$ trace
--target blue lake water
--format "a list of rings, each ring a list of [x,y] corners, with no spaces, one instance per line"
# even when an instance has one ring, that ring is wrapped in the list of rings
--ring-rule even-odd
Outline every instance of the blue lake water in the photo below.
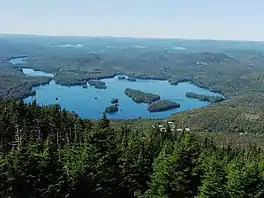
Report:
[[[33,88],[36,92],[35,96],[26,98],[24,101],[28,103],[33,101],[35,98],[39,105],[50,105],[58,103],[63,108],[78,113],[78,115],[84,118],[96,119],[101,118],[102,114],[107,106],[111,105],[111,101],[114,97],[119,99],[119,110],[117,113],[109,114],[108,117],[112,119],[129,119],[141,117],[146,118],[164,118],[169,116],[174,113],[205,106],[209,104],[208,102],[203,102],[195,99],[185,98],[185,92],[192,92],[212,96],[222,96],[221,94],[215,93],[207,89],[201,88],[193,84],[186,82],[180,83],[177,85],[172,85],[167,81],[137,79],[135,82],[126,80],[119,80],[117,76],[113,78],[103,79],[107,86],[107,89],[96,89],[88,85],[87,89],[83,88],[83,86],[63,86],[55,83],[55,81],[51,81],[49,84]],[[161,95],[161,99],[174,101],[180,104],[182,107],[172,110],[161,112],[151,113],[147,111],[148,104],[138,104],[134,102],[124,93],[126,88],[130,88]],[[45,76],[52,77],[55,75],[22,67],[24,74],[28,76]],[[8,61],[15,65],[19,64],[20,68],[26,62],[26,58],[15,58]]]
[[[19,65],[22,69],[23,73],[27,76],[37,76],[50,77],[54,77],[54,74],[50,73],[42,72],[43,71],[38,71],[28,68],[23,68],[23,64],[27,63],[26,62],[27,57],[26,59],[26,57],[21,57],[23,58],[13,58],[8,61],[14,65]]]
[[[170,85],[168,81],[146,80],[138,80],[135,82],[124,80],[119,80],[117,77],[103,80],[107,84],[107,89],[103,90],[88,86],[87,90],[81,86],[74,86],[68,87],[59,85],[52,81],[47,85],[41,86],[34,88],[36,95],[25,99],[25,102],[32,102],[35,98],[39,104],[42,105],[58,104],[70,111],[75,111],[80,117],[95,119],[100,118],[106,107],[110,105],[113,98],[119,98],[119,110],[117,113],[109,114],[108,117],[112,119],[128,119],[141,117],[146,118],[161,118],[168,117],[174,113],[183,111],[208,105],[209,103],[200,101],[196,99],[190,99],[185,97],[185,92],[193,92],[208,95],[219,95],[221,94],[214,93],[206,89],[201,88],[187,82],[180,83],[177,85]],[[180,103],[181,107],[180,108],[163,112],[151,113],[147,111],[148,104],[138,104],[134,102],[124,93],[126,88],[130,88],[152,93],[159,94],[163,100],[164,99],[174,101]],[[59,98],[57,102],[55,98]],[[95,99],[96,96],[99,99]]]

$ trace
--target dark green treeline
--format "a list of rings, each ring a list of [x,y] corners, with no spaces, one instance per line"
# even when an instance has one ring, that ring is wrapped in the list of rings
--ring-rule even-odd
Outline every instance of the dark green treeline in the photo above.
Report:
[[[212,197],[264,197],[264,159],[263,152],[255,146],[235,147],[231,145],[220,146],[210,139],[193,133],[174,133],[170,132],[162,133],[155,129],[132,130],[126,127],[119,129],[111,128],[109,121],[104,114],[100,121],[92,121],[80,119],[76,114],[67,112],[57,105],[46,107],[39,107],[35,102],[28,104],[12,101],[0,101],[0,197],[111,197],[115,198],[120,197],[158,197],[199,197],[203,198]]]

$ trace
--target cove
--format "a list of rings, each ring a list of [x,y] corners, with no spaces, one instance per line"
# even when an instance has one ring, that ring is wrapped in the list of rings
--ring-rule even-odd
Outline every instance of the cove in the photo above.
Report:
[[[151,118],[155,119],[160,118],[165,118],[171,116],[171,114],[195,108],[199,108],[207,105],[210,103],[201,101],[184,97],[186,92],[192,92],[212,96],[222,96],[221,94],[215,93],[207,89],[201,88],[188,82],[182,82],[177,85],[171,85],[168,81],[154,80],[146,80],[138,79],[134,82],[126,80],[119,80],[117,75],[113,78],[101,79],[107,84],[107,89],[96,89],[88,85],[87,89],[83,88],[83,86],[72,86],[68,87],[57,84],[53,81],[46,85],[39,86],[34,88],[36,95],[25,99],[25,103],[31,103],[35,98],[39,105],[43,105],[60,104],[62,108],[76,112],[81,118],[96,119],[101,118],[102,114],[107,106],[111,105],[111,101],[114,97],[119,99],[119,109],[118,113],[108,114],[109,119],[131,119],[140,117],[145,118]],[[135,89],[160,95],[161,99],[173,101],[180,103],[181,107],[177,109],[162,112],[152,113],[147,111],[148,104],[138,104],[134,102],[124,93],[126,88]]]
[[[19,65],[22,69],[23,73],[27,76],[33,76],[38,77],[36,76],[49,77],[54,77],[54,74],[50,73],[43,72],[41,71],[37,71],[33,69],[29,68],[22,67],[21,65],[26,64],[26,61],[27,57],[25,56],[21,57],[17,57],[11,58],[7,61],[10,63],[14,65]]]

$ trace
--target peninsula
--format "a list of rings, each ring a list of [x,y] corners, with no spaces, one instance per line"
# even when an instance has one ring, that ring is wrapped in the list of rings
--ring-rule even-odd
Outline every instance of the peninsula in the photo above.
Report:
[[[199,94],[192,92],[188,92],[184,95],[188,98],[193,98],[198,99],[198,100],[207,102],[214,103],[220,102],[224,100],[224,98],[220,96],[210,96]]]
[[[88,83],[90,86],[94,86],[96,89],[106,89],[107,87],[105,82],[98,80],[92,80],[88,81]]]
[[[111,105],[107,107],[106,106],[105,112],[108,113],[114,113],[119,111],[119,108],[115,105]]]

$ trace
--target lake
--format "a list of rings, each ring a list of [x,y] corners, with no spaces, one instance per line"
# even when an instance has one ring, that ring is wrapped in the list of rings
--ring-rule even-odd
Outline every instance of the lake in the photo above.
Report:
[[[43,72],[41,71],[37,71],[30,68],[25,68],[24,69],[23,64],[26,64],[26,59],[28,58],[24,57],[21,57],[17,58],[11,58],[8,62],[12,63],[14,65],[19,65],[20,68],[21,66],[23,73],[27,76],[39,76],[50,77],[54,77],[54,74],[50,73]]]
[[[119,80],[116,76],[115,78],[103,79],[107,86],[107,89],[96,89],[90,86],[86,89],[81,86],[73,86],[69,87],[60,85],[52,81],[48,85],[40,86],[33,89],[36,91],[36,96],[27,98],[26,97],[25,102],[32,102],[35,98],[39,104],[42,105],[58,104],[70,111],[75,111],[80,117],[95,119],[100,118],[103,112],[107,106],[111,105],[111,101],[114,97],[119,99],[119,110],[117,113],[109,114],[108,117],[112,119],[129,119],[141,117],[146,118],[164,118],[169,116],[174,113],[183,111],[208,105],[209,103],[200,101],[196,99],[190,99],[185,97],[185,92],[193,92],[212,96],[220,95],[187,82],[180,83],[177,85],[170,85],[169,81],[147,80],[141,80],[139,79],[135,82],[124,80]],[[180,108],[163,112],[151,113],[147,111],[148,104],[138,104],[134,102],[124,93],[126,88],[130,88],[152,93],[159,94],[162,99],[174,101],[181,104]],[[58,101],[55,100],[59,97]]]
[[[33,88],[36,92],[35,96],[26,98],[24,101],[28,103],[32,102],[35,98],[39,105],[45,105],[60,104],[62,108],[75,112],[83,118],[96,119],[101,118],[102,114],[107,106],[111,105],[111,101],[114,97],[119,99],[119,112],[107,115],[112,119],[131,119],[140,117],[145,118],[164,118],[169,116],[174,113],[184,111],[195,108],[198,108],[209,105],[210,103],[184,97],[186,92],[192,92],[212,96],[222,96],[221,94],[215,93],[207,89],[201,88],[193,84],[186,82],[179,83],[178,85],[171,85],[168,81],[152,80],[147,80],[137,79],[135,82],[126,80],[119,80],[117,76],[113,78],[101,79],[107,84],[107,89],[96,89],[88,85],[87,89],[83,88],[83,86],[63,86],[58,84],[57,85],[53,79],[49,84]],[[162,99],[178,102],[182,107],[175,109],[162,112],[151,113],[147,111],[148,104],[138,104],[134,102],[124,93],[126,88],[135,89],[160,95]],[[55,75],[52,74],[34,70],[29,68],[23,68],[24,74],[28,76],[45,76],[52,77]],[[25,63],[26,58],[15,58],[8,61],[15,65],[19,64],[20,66]]]

